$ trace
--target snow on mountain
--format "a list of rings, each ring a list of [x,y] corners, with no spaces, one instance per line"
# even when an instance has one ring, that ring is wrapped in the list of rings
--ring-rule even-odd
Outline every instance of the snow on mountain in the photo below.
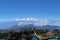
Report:
[[[44,19],[40,20],[42,19],[30,18],[18,18],[16,19],[12,19],[8,21],[2,22],[0,22],[0,29],[4,29],[9,28],[14,26],[18,26],[21,27],[27,25],[31,25],[31,24],[35,26],[40,26],[38,27],[48,25],[56,26],[60,26],[60,20],[44,20],[46,19],[42,20]]]
[[[22,18],[24,19],[18,19],[19,22],[18,25],[25,25],[32,24],[36,26],[40,26],[47,25],[53,25],[60,26],[60,20],[49,20],[43,19],[45,20],[41,19],[43,20],[39,19],[33,18],[24,18],[26,19]],[[16,20],[15,19],[15,21],[16,21]]]
[[[11,21],[38,21],[38,19],[34,18],[18,18],[14,19],[9,20]]]

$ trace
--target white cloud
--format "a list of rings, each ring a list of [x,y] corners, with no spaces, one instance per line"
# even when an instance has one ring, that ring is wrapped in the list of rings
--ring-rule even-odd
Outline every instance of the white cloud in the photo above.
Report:
[[[31,21],[36,21],[34,25],[38,26],[49,25],[53,25],[60,26],[60,21],[58,21],[52,20],[54,21],[50,20],[47,20],[43,19],[45,20],[42,19],[38,20],[40,19],[32,18],[18,18],[14,19],[10,19],[9,21],[28,21],[26,22]],[[22,24],[24,24],[23,22]]]
[[[34,18],[18,18],[16,19],[11,19],[11,21],[23,21],[21,20],[26,21],[24,20],[31,21],[38,21],[38,19]]]
[[[48,25],[49,21],[50,20],[42,20],[37,22],[36,21],[35,25],[38,26]]]
[[[26,18],[26,20],[30,20],[37,21],[39,19],[33,18]]]
[[[18,18],[16,19],[15,20],[15,21],[19,21],[21,19]]]
[[[21,21],[18,25],[18,26],[22,25],[20,26],[26,25],[26,23],[22,22]]]
[[[57,22],[53,23],[53,25],[60,26],[60,22],[59,21],[55,21]]]

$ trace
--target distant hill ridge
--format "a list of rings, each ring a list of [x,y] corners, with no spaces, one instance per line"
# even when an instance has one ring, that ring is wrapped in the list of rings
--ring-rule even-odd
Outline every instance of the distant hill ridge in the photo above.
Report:
[[[58,29],[60,30],[60,21],[58,20],[59,21],[53,20],[40,20],[33,18],[27,18],[23,19],[17,19],[9,21],[1,22],[0,23],[0,29],[5,29],[12,30],[10,29],[19,30],[23,30],[31,28],[42,29],[46,30],[47,29],[51,30]]]

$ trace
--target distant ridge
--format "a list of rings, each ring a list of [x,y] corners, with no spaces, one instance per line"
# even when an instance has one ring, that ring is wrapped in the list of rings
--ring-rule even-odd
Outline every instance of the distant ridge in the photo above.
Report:
[[[60,21],[58,20],[39,20],[35,18],[23,18],[21,19],[16,19],[3,22],[0,22],[0,29],[5,29],[12,30],[10,29],[19,30],[23,30],[31,28],[42,29],[46,30],[47,29],[52,30],[56,29],[60,30]]]

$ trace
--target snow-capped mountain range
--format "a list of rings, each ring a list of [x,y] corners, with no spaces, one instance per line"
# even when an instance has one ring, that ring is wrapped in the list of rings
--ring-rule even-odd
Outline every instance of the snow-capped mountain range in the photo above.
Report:
[[[0,29],[7,29],[16,28],[14,29],[18,28],[16,29],[21,28],[21,29],[27,27],[28,25],[28,29],[30,27],[34,27],[32,28],[37,27],[35,28],[41,27],[45,27],[43,28],[48,29],[50,26],[52,29],[54,25],[56,29],[58,25],[58,28],[60,28],[60,20],[50,20],[42,19],[30,18],[21,18],[23,19],[18,18],[16,19],[11,19],[7,21],[4,21],[0,22]],[[49,27],[47,27],[48,25]]]

